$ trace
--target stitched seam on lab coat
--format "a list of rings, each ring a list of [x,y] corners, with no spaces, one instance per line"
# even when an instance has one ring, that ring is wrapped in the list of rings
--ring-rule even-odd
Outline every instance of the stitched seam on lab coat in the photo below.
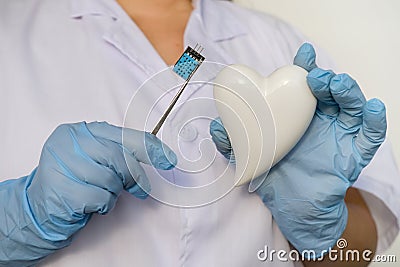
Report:
[[[180,260],[180,266],[184,267],[189,256],[188,249],[190,241],[191,233],[189,225],[189,217],[186,209],[181,208],[180,211],[181,218],[182,222],[181,241],[181,252],[179,262]]]

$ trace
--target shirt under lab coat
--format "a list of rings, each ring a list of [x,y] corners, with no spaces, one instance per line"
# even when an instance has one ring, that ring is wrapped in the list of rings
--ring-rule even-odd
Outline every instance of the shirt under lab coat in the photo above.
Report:
[[[0,2],[0,86],[1,90],[0,109],[2,115],[0,180],[25,176],[37,165],[42,145],[58,124],[82,121],[105,121],[117,125],[123,125],[131,99],[147,79],[168,67],[140,30],[114,0],[37,0],[28,1],[15,0]],[[295,266],[291,261],[283,262],[278,260],[262,262],[258,260],[256,253],[267,246],[272,250],[290,250],[287,242],[267,209],[256,194],[249,194],[245,185],[234,189],[222,198],[208,205],[195,208],[172,207],[152,198],[140,200],[124,192],[114,208],[107,216],[95,215],[86,227],[76,235],[72,245],[57,252],[43,261],[39,266],[279,266]],[[226,1],[199,0],[191,15],[184,36],[184,46],[200,43],[205,49],[203,53],[207,61],[225,64],[239,63],[248,65],[265,75],[284,65],[291,64],[296,51],[305,39],[288,25],[273,17],[245,9]],[[361,175],[355,186],[361,189],[378,227],[379,252],[388,247],[398,232],[397,219],[400,215],[400,177],[388,144],[385,144]],[[183,147],[195,159],[199,140],[209,137],[204,122],[192,124],[185,133],[178,133]],[[173,178],[173,182],[186,186],[200,185],[210,177],[201,173],[193,176],[175,170],[165,176]],[[194,97],[205,96],[212,97],[210,86],[195,86],[187,89],[180,103]],[[195,110],[198,114],[217,115],[214,106],[210,103]],[[161,114],[167,103],[165,100],[158,109],[148,127],[154,126],[156,115]],[[173,121],[185,120],[184,112],[176,111]],[[319,65],[329,67],[329,61],[320,56]],[[205,63],[203,67],[205,73],[211,74],[207,79],[212,81],[212,72]],[[216,155],[218,164],[227,164],[221,156]],[[138,109],[137,117],[143,116]]]

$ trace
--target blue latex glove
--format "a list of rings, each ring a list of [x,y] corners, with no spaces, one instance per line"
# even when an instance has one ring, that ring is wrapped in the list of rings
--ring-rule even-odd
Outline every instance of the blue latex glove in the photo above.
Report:
[[[122,190],[126,190],[137,197],[145,198],[150,187],[144,171],[139,162],[150,164],[157,168],[164,169],[172,169],[176,163],[176,155],[153,135],[136,130],[124,129],[124,140],[130,140],[122,145],[122,129],[105,123],[93,122],[61,125],[52,134],[44,145],[38,167],[28,176],[19,179],[6,181],[0,184],[0,266],[30,266],[42,258],[58,249],[70,244],[72,235],[85,226],[93,213],[105,214],[111,210]],[[134,179],[138,180],[145,189],[140,188]],[[123,151],[128,155],[126,164]],[[129,165],[132,173],[127,169]]]
[[[333,247],[344,231],[347,223],[348,213],[344,200],[347,189],[355,182],[361,171],[370,161],[385,138],[386,130],[385,105],[377,99],[366,101],[358,85],[351,77],[346,74],[335,75],[332,71],[322,70],[315,65],[315,52],[311,44],[304,44],[299,50],[294,60],[295,64],[309,71],[307,78],[308,84],[318,101],[316,112],[308,129],[296,146],[278,163],[271,169],[267,177],[257,191],[263,202],[269,209],[284,235],[298,251],[314,250],[318,258],[322,252]],[[224,129],[220,122],[216,120],[210,124],[210,132],[218,149],[227,158],[231,158],[232,150]]]

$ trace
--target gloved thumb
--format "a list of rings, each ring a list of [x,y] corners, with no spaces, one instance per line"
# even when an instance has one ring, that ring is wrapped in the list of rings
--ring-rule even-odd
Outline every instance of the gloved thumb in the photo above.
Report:
[[[227,159],[232,163],[235,163],[235,159],[231,145],[228,135],[225,128],[224,127],[220,118],[219,117],[210,122],[210,134],[212,138],[212,139],[216,146],[218,151]]]
[[[174,152],[165,144],[155,136],[147,132],[139,131],[134,129],[117,127],[118,126],[111,125],[105,122],[96,122],[90,123],[87,126],[91,133],[97,137],[110,140],[122,146],[125,153],[130,153],[140,162],[154,166],[155,168],[167,170],[173,168],[177,163],[177,158]]]
[[[140,163],[144,163],[154,166],[155,168],[167,170],[172,169],[177,163],[177,158],[175,154],[171,149],[155,136],[149,133],[132,129],[119,127],[111,125],[105,122],[95,122],[87,124],[87,126],[91,133],[100,141],[103,139],[112,141],[121,147],[123,151],[126,164],[128,171],[131,175],[131,179],[125,179],[124,185],[124,189],[139,198],[145,198],[150,191],[151,187],[145,172]],[[121,172],[126,172],[123,170],[115,170]]]
[[[308,43],[304,43],[298,50],[293,63],[298,66],[303,68],[304,69],[308,72],[317,67],[316,62],[316,53],[312,45]]]

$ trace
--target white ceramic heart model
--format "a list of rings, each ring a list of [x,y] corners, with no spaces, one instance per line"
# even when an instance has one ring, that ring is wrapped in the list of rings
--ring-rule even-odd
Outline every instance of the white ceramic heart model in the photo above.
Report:
[[[245,65],[232,65],[223,69],[217,76],[214,82],[214,96],[219,114],[223,124],[227,131],[236,159],[235,181],[238,181],[237,185],[241,185],[266,172],[289,152],[304,134],[315,112],[316,100],[308,86],[306,80],[307,72],[302,68],[292,65],[283,67],[275,71],[267,78]]]

